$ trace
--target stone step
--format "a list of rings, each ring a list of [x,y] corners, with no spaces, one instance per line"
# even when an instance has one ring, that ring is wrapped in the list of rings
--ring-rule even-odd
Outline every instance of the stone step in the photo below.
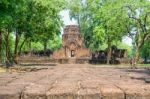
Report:
[[[80,88],[76,85],[72,83],[73,84],[60,84],[60,85],[55,83],[55,84],[52,82],[54,81],[49,80],[49,83],[37,84],[32,83],[30,84],[14,84],[7,86],[1,86],[0,89],[0,99],[150,99],[150,93],[147,87],[147,90],[146,91],[143,87],[137,88],[137,86],[130,86],[132,85],[126,86],[122,86],[120,87],[124,89],[124,91],[119,88],[118,88],[113,85],[101,85],[100,88]],[[54,85],[53,87],[52,88],[53,83]],[[56,84],[56,87],[55,85]],[[146,86],[145,87],[146,89]]]
[[[71,64],[75,64],[76,63],[76,59],[69,59],[69,62],[67,63]]]

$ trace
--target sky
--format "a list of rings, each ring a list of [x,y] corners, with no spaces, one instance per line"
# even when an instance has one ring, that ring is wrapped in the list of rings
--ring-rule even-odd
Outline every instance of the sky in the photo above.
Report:
[[[65,26],[68,25],[77,25],[77,21],[75,20],[71,20],[69,16],[69,10],[64,10],[60,12],[61,17],[62,15],[62,19],[64,22]]]
[[[69,16],[69,10],[64,10],[60,12],[61,17],[62,15],[62,19],[63,21],[65,26],[68,25],[77,25],[77,21],[75,20],[71,20]],[[132,44],[132,39],[126,36],[127,37],[123,37],[122,43],[123,42],[128,45],[131,46]],[[60,34],[63,34],[63,27],[62,29],[62,33]]]

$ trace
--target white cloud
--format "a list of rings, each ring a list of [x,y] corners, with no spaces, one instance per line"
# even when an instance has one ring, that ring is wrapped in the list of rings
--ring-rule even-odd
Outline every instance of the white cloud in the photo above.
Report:
[[[65,26],[68,25],[77,25],[77,21],[73,19],[74,20],[70,20],[69,14],[69,10],[64,10],[60,12],[61,17],[62,15],[62,19],[64,22]]]

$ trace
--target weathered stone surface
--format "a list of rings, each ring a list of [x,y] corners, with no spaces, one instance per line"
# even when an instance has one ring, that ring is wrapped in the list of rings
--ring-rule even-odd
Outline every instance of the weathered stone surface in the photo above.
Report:
[[[0,78],[0,86],[5,85],[10,82],[16,79],[14,78]]]
[[[50,99],[75,99],[76,95],[73,93],[75,93],[77,89],[76,90],[77,86],[73,84],[57,84],[51,89],[49,89],[51,90],[47,92],[47,98]]]
[[[20,99],[21,93],[21,92],[23,89],[23,87],[17,85],[15,86],[0,86],[0,99]]]
[[[30,72],[18,74],[13,74],[12,72],[12,75],[7,73],[5,74],[0,74],[0,99],[150,99],[150,85],[149,83],[145,83],[145,79],[140,79],[143,78],[143,77],[148,79],[149,75],[144,69],[136,71],[129,71],[129,70],[125,68],[121,69],[118,69],[110,67],[105,68],[103,67],[96,67],[92,65],[86,64],[87,65],[68,64],[70,65],[65,64],[67,65],[62,65],[54,67],[53,69],[49,68],[44,70],[40,70],[35,72]]]
[[[101,95],[102,93],[102,99],[125,99],[124,92],[118,88],[113,85],[108,85],[110,84],[106,85],[100,85]]]
[[[24,92],[23,93],[23,99],[46,99],[46,90],[50,89],[49,88],[49,86],[47,85],[42,85],[34,84],[32,85],[31,85],[25,88]]]
[[[126,99],[150,99],[150,85],[144,84],[145,85],[134,84],[132,85],[119,85],[119,86],[123,91],[124,89],[125,96],[126,94]]]
[[[76,99],[101,99],[100,90],[96,89],[80,89],[78,92],[78,98]]]
[[[6,85],[11,82],[17,79],[17,77],[18,77],[22,74],[14,73],[15,74],[7,73],[4,73],[0,74],[0,86]]]
[[[50,89],[51,89],[53,84],[56,83],[56,79],[57,80],[65,74],[56,73],[60,71],[57,70],[56,72],[55,70],[51,72],[47,72],[45,76],[34,83],[31,84],[24,89],[23,95],[23,99],[46,99],[46,92]]]

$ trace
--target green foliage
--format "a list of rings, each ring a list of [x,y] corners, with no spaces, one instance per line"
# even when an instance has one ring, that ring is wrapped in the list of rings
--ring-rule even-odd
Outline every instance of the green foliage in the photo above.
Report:
[[[128,0],[128,3],[127,1],[123,1],[126,3],[124,3],[124,7],[126,10],[126,12],[124,12],[128,15],[128,19],[130,22],[131,23],[127,26],[126,27],[128,31],[129,36],[132,38],[133,42],[133,47],[134,49],[133,56],[135,60],[135,64],[137,64],[139,61],[140,57],[140,53],[142,49],[143,46],[144,48],[144,43],[147,42],[150,36],[150,14],[149,16],[150,10],[150,1],[148,0]]]
[[[0,41],[0,46],[3,46],[3,49],[0,54],[9,61],[9,58],[7,57],[11,56],[6,54],[14,54],[13,56],[14,60],[16,58],[19,51],[23,50],[36,49],[41,50],[42,47],[43,49],[43,45],[46,46],[49,41],[55,41],[55,38],[58,38],[60,35],[60,28],[63,26],[59,12],[65,8],[65,0],[17,0],[1,0],[0,3],[0,31],[2,35],[0,35],[4,39]],[[57,48],[58,46],[54,45],[56,46],[50,47],[53,49]],[[29,49],[29,45],[31,45],[30,47],[34,47]],[[3,54],[3,50],[6,53]]]
[[[119,41],[120,42],[114,42],[113,45],[117,46],[118,49],[126,49],[128,53],[128,57],[131,58],[132,56],[132,46],[130,46],[124,43]]]
[[[146,41],[141,50],[141,54],[144,59],[146,57],[150,59],[150,40],[148,41]]]
[[[61,38],[59,36],[55,36],[54,39],[55,40],[50,40],[48,44],[48,48],[52,50],[53,51],[60,48],[62,43]]]
[[[54,38],[55,39],[51,39],[47,41],[48,47],[47,45],[47,49],[51,49],[49,50],[53,51],[61,47],[61,42],[62,44],[61,39],[59,36],[55,35]],[[40,51],[38,50],[43,50],[43,43],[39,41],[36,41],[31,43],[32,49],[33,50]],[[28,44],[24,44],[23,48],[22,49],[23,53],[25,51],[29,51],[29,49]],[[21,40],[21,42],[22,42],[22,41]],[[28,42],[27,41],[27,43],[28,43]]]
[[[100,46],[102,43],[107,42],[108,39],[112,41],[116,39],[117,40],[121,40],[123,35],[125,35],[126,31],[124,27],[125,27],[126,20],[127,15],[124,15],[123,10],[120,3],[123,3],[118,0],[105,1],[101,0],[85,0],[85,2],[81,0],[75,1],[73,0],[69,5],[70,13],[71,17],[72,17],[78,20],[78,23],[80,27],[84,37],[85,38],[87,47],[92,46],[98,48],[97,44],[98,45]],[[79,17],[76,17],[77,16]]]
[[[70,11],[71,18],[74,18],[78,20],[78,23],[80,27],[84,37],[86,46],[92,49],[93,51],[98,50],[102,48],[103,50],[103,45],[104,45],[108,44],[109,46],[113,44],[113,42],[115,42],[122,41],[122,37],[125,36],[130,36],[132,39],[134,43],[133,43],[135,47],[135,53],[137,53],[137,58],[139,52],[143,46],[147,46],[143,43],[147,42],[147,41],[150,36],[150,14],[149,16],[150,10],[150,1],[148,0],[76,0],[72,0],[68,7]],[[120,44],[116,46],[119,46],[120,48],[124,48],[128,49],[130,58],[132,55],[131,48],[122,46],[122,44]],[[141,50],[146,49],[147,51],[147,47]]]
[[[35,51],[43,50],[43,46],[42,43],[38,42],[33,42],[31,43],[32,49],[33,50],[37,50]]]

